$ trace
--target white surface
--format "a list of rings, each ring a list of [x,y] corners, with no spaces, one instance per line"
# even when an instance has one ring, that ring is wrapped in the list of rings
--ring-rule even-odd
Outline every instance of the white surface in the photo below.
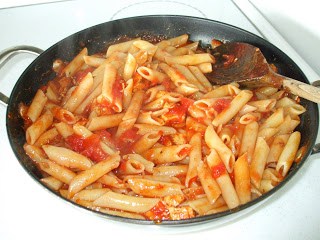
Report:
[[[0,169],[0,239],[104,239],[113,234],[119,239],[164,239],[169,236],[175,239],[299,239],[318,239],[320,232],[319,226],[320,218],[320,184],[316,184],[319,178],[320,160],[318,156],[312,156],[287,186],[255,209],[236,219],[231,219],[228,223],[218,224],[214,222],[192,226],[177,227],[143,226],[116,222],[100,218],[67,204],[43,189],[40,185],[33,181],[16,160],[11,150],[7,139],[5,121],[5,107],[0,106],[0,151],[2,155]],[[114,18],[135,15],[162,13],[167,12],[166,8],[156,9],[146,9],[140,1],[114,1],[111,5],[106,1],[95,1],[75,1],[46,4],[0,10],[1,36],[0,45],[3,49],[14,45],[27,44],[46,49],[54,43],[76,31]],[[162,1],[162,6],[168,4],[177,6],[184,10],[178,13],[186,12],[191,15],[199,16],[203,14],[208,18],[214,19],[235,25],[256,33],[259,33],[230,1],[209,0],[193,1],[180,1]],[[0,90],[8,94],[14,83],[23,70],[32,60],[32,56],[22,55],[17,57],[0,71]],[[147,5],[151,2],[145,1]]]
[[[66,1],[64,0],[1,0],[0,7],[1,8],[9,8],[25,6],[37,4],[43,4],[56,2],[61,1]]]

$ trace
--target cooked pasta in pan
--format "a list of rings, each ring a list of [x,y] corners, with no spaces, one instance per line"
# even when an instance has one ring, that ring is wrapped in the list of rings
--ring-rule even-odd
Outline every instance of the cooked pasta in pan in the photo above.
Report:
[[[71,201],[96,211],[124,217],[157,221],[187,219],[228,210],[249,202],[270,190],[285,178],[296,158],[299,147],[301,135],[296,129],[300,122],[299,116],[306,111],[297,98],[293,98],[283,90],[272,87],[264,87],[253,89],[243,89],[235,83],[213,87],[205,74],[212,71],[215,57],[199,47],[197,42],[191,42],[186,34],[158,42],[149,42],[139,38],[111,45],[106,52],[89,55],[85,47],[71,62],[64,62],[62,58],[54,62],[55,78],[39,89],[30,104],[20,106],[26,129],[26,141],[24,148],[27,154],[37,165],[43,174],[42,183]]]

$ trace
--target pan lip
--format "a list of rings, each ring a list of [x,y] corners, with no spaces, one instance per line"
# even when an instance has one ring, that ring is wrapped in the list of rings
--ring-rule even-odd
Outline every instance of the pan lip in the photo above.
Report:
[[[267,40],[253,33],[233,25],[210,19],[189,16],[177,15],[147,15],[143,16],[140,16],[118,19],[98,24],[81,30],[69,35],[56,43],[47,49],[41,54],[26,68],[17,81],[10,95],[9,101],[6,114],[6,125],[7,133],[11,147],[11,148],[20,164],[31,177],[48,191],[59,197],[67,203],[71,203],[72,205],[89,211],[85,212],[90,212],[102,217],[112,220],[134,224],[169,226],[185,226],[187,225],[218,221],[235,213],[237,213],[254,206],[272,196],[275,196],[276,192],[281,189],[293,178],[309,157],[313,148],[310,147],[294,171],[290,171],[283,181],[271,190],[270,191],[255,199],[234,209],[229,210],[209,215],[201,216],[193,218],[181,220],[173,220],[157,222],[149,220],[132,219],[100,212],[84,207],[64,198],[54,191],[45,186],[33,172],[29,170],[21,160],[18,152],[13,141],[11,133],[9,128],[10,114],[14,99],[13,96],[16,92],[19,84],[22,80],[24,76],[36,62],[40,61],[44,55],[49,53],[67,39],[95,28],[98,28],[104,25],[114,24],[140,19],[140,20],[153,18],[154,19],[158,18],[160,19],[169,18],[168,22],[172,21],[171,19],[193,19],[197,21],[217,24],[222,27],[225,27],[233,30],[237,32],[241,32],[255,38],[269,46],[290,61],[294,69],[302,75],[305,81],[309,82],[305,75],[299,67],[287,54]],[[315,144],[319,126],[316,124],[314,133],[311,140],[311,147]],[[316,117],[315,121],[319,124],[318,109],[316,103],[310,103],[314,109]]]

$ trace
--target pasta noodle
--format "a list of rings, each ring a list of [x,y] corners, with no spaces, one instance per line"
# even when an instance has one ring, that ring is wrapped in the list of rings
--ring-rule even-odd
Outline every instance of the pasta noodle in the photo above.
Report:
[[[299,99],[285,93],[283,89],[267,87],[244,89],[236,83],[213,87],[205,74],[213,71],[214,56],[200,48],[199,42],[191,42],[187,33],[180,36],[156,42],[149,42],[141,37],[110,45],[106,52],[89,55],[86,47],[68,63],[56,60],[53,65],[57,76],[37,91],[29,106],[21,104],[20,112],[25,124],[26,134],[25,152],[43,173],[40,181],[53,191],[78,204],[96,211],[117,216],[157,221],[166,220],[180,220],[229,210],[251,201],[273,188],[285,178],[303,148],[299,150],[301,134],[296,129],[306,109],[299,103]]]

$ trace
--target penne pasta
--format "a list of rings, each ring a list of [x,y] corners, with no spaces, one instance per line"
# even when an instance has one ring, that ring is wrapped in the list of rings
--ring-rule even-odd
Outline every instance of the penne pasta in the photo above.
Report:
[[[200,90],[194,85],[188,82],[185,76],[181,74],[178,70],[164,63],[161,63],[159,66],[170,78],[178,89],[178,92],[182,92],[181,93],[186,95],[190,95]]]
[[[49,177],[42,178],[39,180],[51,189],[55,191],[58,191],[62,186],[63,184],[64,183],[59,180],[51,176]]]
[[[135,41],[140,40],[140,38],[137,38],[129,41],[127,41],[120,43],[114,44],[108,47],[107,54],[106,52],[106,57],[110,57],[113,53],[118,52],[128,52],[131,46]]]
[[[138,140],[134,143],[133,148],[133,149],[135,153],[140,153],[140,154],[150,149],[157,143],[161,136],[160,132],[152,132],[144,134],[139,140]]]
[[[26,142],[29,144],[34,144],[41,135],[52,125],[53,121],[53,115],[48,111],[47,111],[37,119],[32,125],[27,128],[26,133]]]
[[[212,125],[211,125],[207,127],[205,134],[205,141],[208,146],[212,149],[215,149],[218,153],[227,169],[228,172],[232,172],[233,170],[235,159],[235,157],[231,151],[223,142],[219,137],[214,129]]]
[[[221,124],[225,124],[233,118],[240,110],[251,98],[253,95],[251,91],[247,90],[243,90],[231,101],[230,105],[221,112],[213,119],[212,124],[215,126],[217,126]]]
[[[48,144],[56,139],[59,135],[59,134],[56,128],[54,127],[50,129],[42,134],[37,140],[34,144],[36,146],[41,146],[47,144]]]
[[[186,187],[190,186],[190,181],[194,181],[195,177],[196,179],[198,175],[198,171],[197,168],[202,158],[201,147],[201,135],[200,133],[196,133],[191,137],[190,142],[191,148],[189,158],[190,156],[190,161],[188,167],[188,171],[186,176],[185,183]]]
[[[152,133],[156,133],[160,132],[164,135],[171,135],[176,133],[177,132],[175,128],[166,126],[159,126],[148,124],[134,124],[134,127],[138,128],[138,134],[144,135],[144,134],[152,132]]]
[[[67,100],[63,107],[64,108],[71,112],[74,112],[76,109],[90,92],[92,89],[93,82],[93,78],[91,73],[88,73],[82,80],[78,86],[76,87]]]
[[[138,72],[141,76],[150,81],[153,83],[161,83],[166,79],[169,77],[165,74],[156,70],[154,70],[150,68],[143,66],[142,66],[137,69],[137,74]]]
[[[197,170],[199,177],[201,183],[208,199],[211,204],[212,204],[218,199],[221,194],[221,191],[219,186],[212,175],[210,170],[206,163],[205,163],[202,161],[200,161],[197,167]]]
[[[243,135],[241,143],[240,151],[240,155],[247,153],[248,162],[250,163],[252,160],[253,154],[255,147],[258,135],[259,124],[257,122],[253,121],[245,126],[243,131]]]
[[[44,161],[39,162],[39,168],[46,173],[62,182],[67,184],[71,183],[71,182],[76,175],[77,174],[67,168],[55,163],[55,162],[48,160]]]
[[[99,188],[97,189],[85,189],[81,191],[76,194],[75,195],[72,200],[76,202],[83,201],[88,201],[92,202],[99,198],[100,197],[105,193],[111,190],[107,188]]]
[[[136,91],[131,100],[130,104],[122,119],[122,123],[121,121],[117,130],[116,137],[120,137],[124,132],[132,128],[138,117],[141,107],[144,95],[144,91]]]
[[[128,53],[124,68],[123,75],[124,80],[126,81],[132,78],[133,74],[135,71],[137,66],[137,62],[135,58],[132,54]]]
[[[176,64],[172,65],[182,74],[184,75],[187,81],[197,87],[200,91],[205,92],[207,92],[206,88],[205,88],[197,78],[189,69],[189,68],[184,65]],[[210,85],[211,87],[211,84]]]
[[[70,77],[74,75],[77,71],[78,70],[81,68],[84,63],[83,57],[88,55],[88,51],[87,48],[84,48],[67,66],[62,70],[62,74],[64,74],[68,77]]]
[[[250,167],[250,173],[251,181],[254,185],[255,187],[259,188],[261,183],[262,175],[266,165],[267,159],[270,149],[268,145],[264,139],[258,136],[256,144],[252,161]]]
[[[113,169],[117,167],[118,167],[120,161],[120,157],[118,154],[114,154],[105,160],[100,162],[88,169],[78,174],[73,178],[72,179],[69,185],[68,192],[68,198],[71,198],[77,193],[87,186],[94,182],[105,174],[109,172]]]
[[[203,53],[199,54],[188,55],[174,56],[166,56],[165,58],[165,62],[170,65],[174,64],[191,65],[197,65],[203,63],[214,63],[215,61],[214,57],[211,55],[207,53]]]
[[[91,131],[95,131],[99,130],[106,129],[118,126],[121,122],[123,117],[124,117],[124,113],[117,113],[119,114],[109,115],[99,116],[91,118],[87,124],[88,129]]]
[[[306,109],[303,101],[281,88],[271,87],[252,87],[247,89],[234,82],[226,85],[214,86],[210,84],[210,72],[214,71],[215,58],[199,45],[201,41],[191,42],[187,34],[155,42],[149,41],[144,37],[115,42],[104,51],[88,55],[88,49],[84,48],[71,60],[56,59],[53,64],[54,77],[38,90],[29,105],[21,103],[18,110],[24,123],[26,138],[23,147],[27,156],[37,167],[41,183],[74,203],[93,210],[126,218],[144,219],[150,221],[175,221],[228,211],[250,202],[276,187],[288,174],[294,163],[298,163],[306,152],[306,146],[300,146],[301,134],[296,128],[305,120],[303,116]],[[223,43],[213,39],[211,43],[212,48]]]
[[[201,63],[197,65],[199,66],[190,66],[188,67],[192,73],[197,79],[204,88],[206,89],[205,92],[209,92],[212,88],[212,86],[208,79],[207,78],[203,73],[203,71],[209,71],[207,70],[200,70],[199,65],[201,66],[205,66],[203,65],[207,63]],[[210,65],[211,67],[211,64]]]
[[[51,160],[61,165],[66,167],[80,170],[84,170],[89,169],[92,165],[91,161],[84,156],[66,148],[58,147],[50,145],[43,145],[42,147],[45,152],[49,158]]]
[[[129,178],[127,181],[130,188],[137,194],[147,197],[151,197],[155,198],[158,197],[162,197],[172,195],[183,195],[180,184],[164,182],[156,181],[147,179],[135,178]]]
[[[217,152],[213,149],[211,149],[211,151],[206,160],[208,165],[211,170],[212,177],[215,179],[219,186],[221,190],[221,193],[226,203],[230,209],[237,207],[240,203],[239,199],[236,192],[235,188],[232,183],[226,168],[224,164],[220,158]]]
[[[167,176],[171,177],[176,176],[185,176],[187,173],[188,169],[188,165],[182,164],[178,165],[170,166],[163,165],[155,167],[154,167],[153,171],[153,175],[156,176]]]
[[[246,153],[239,157],[235,163],[234,170],[235,188],[241,204],[245,204],[251,200],[251,191],[250,174],[250,170],[248,161],[247,157],[247,153]]]
[[[143,153],[143,156],[147,159],[155,163],[156,164],[168,163],[175,162],[179,161],[185,158],[188,154],[190,150],[190,144],[182,144],[180,145],[176,145],[164,147],[158,147],[150,149]]]
[[[28,107],[27,116],[32,120],[30,121],[35,122],[39,117],[48,99],[46,95],[44,94],[42,90],[39,89],[36,94],[32,101],[32,102],[29,108]]]
[[[93,204],[95,206],[121,210],[136,213],[142,213],[146,212],[155,206],[160,200],[161,199],[155,198],[145,198],[130,196],[109,191],[94,201]]]
[[[295,158],[300,142],[301,136],[300,132],[299,132],[296,131],[291,134],[283,150],[280,155],[276,166],[276,170],[281,173],[281,174],[284,178],[288,172]]]

